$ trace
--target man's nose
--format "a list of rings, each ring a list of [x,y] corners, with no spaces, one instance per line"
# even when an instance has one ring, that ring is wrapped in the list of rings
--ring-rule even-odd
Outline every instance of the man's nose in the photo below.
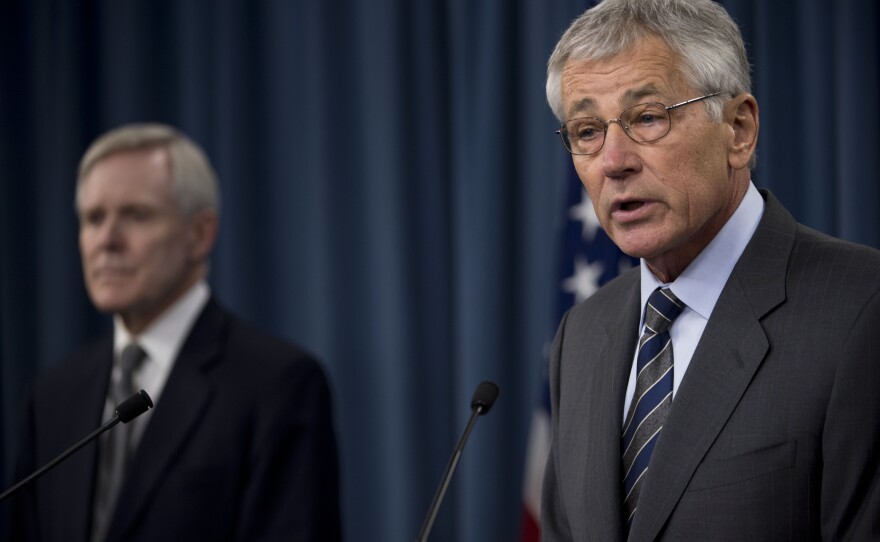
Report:
[[[621,178],[639,169],[639,163],[634,151],[638,144],[626,133],[623,123],[618,119],[611,119],[608,123],[605,133],[605,138],[602,150],[602,165],[605,176],[611,178]]]
[[[114,249],[122,245],[124,238],[122,230],[122,226],[118,218],[110,217],[102,223],[98,233],[99,244],[104,248]]]

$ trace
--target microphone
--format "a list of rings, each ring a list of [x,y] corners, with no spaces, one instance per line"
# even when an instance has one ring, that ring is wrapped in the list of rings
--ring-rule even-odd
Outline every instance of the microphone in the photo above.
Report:
[[[150,396],[143,390],[141,390],[116,406],[114,416],[99,428],[83,439],[72,446],[40,469],[36,471],[4,492],[0,497],[1,502],[29,483],[37,479],[78,450],[120,422],[127,423],[154,406]]]
[[[500,393],[497,385],[489,381],[483,381],[478,386],[474,393],[471,403],[472,413],[468,423],[447,465],[441,481],[419,533],[416,542],[426,542],[447,489],[457,465],[466,442],[478,416],[488,413]]]

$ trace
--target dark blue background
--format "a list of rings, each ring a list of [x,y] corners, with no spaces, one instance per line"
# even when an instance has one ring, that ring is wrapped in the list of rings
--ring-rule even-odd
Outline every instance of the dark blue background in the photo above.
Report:
[[[558,37],[584,6],[583,0],[329,0],[17,0],[0,7],[0,397],[3,463],[7,481],[24,394],[36,374],[109,323],[92,309],[82,288],[73,200],[76,163],[90,141],[105,130],[130,121],[158,120],[176,125],[202,144],[218,169],[224,196],[223,221],[210,281],[216,293],[244,317],[313,350],[325,361],[334,386],[342,463],[345,528],[350,540],[413,540],[458,434],[466,421],[471,393],[481,379],[498,382],[502,393],[491,414],[479,422],[435,526],[432,541],[514,540],[518,529],[523,461],[531,412],[539,397],[543,349],[556,324],[556,272],[570,160],[553,133],[557,124],[544,100],[544,65]],[[754,67],[755,91],[762,111],[757,186],[771,188],[799,219],[823,231],[880,247],[880,218],[877,6],[873,0],[727,1],[724,2],[743,29]]]

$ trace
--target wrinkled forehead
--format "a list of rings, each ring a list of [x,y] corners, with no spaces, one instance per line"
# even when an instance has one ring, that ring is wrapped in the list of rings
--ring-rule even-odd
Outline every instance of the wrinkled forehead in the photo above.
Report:
[[[569,59],[564,66],[561,79],[561,92],[563,109],[568,119],[578,116],[594,116],[602,112],[613,115],[621,109],[646,101],[658,101],[662,103],[670,103],[681,94],[688,92],[690,85],[686,84],[680,68],[679,58],[658,38],[650,38],[639,42],[617,54],[598,59]]]

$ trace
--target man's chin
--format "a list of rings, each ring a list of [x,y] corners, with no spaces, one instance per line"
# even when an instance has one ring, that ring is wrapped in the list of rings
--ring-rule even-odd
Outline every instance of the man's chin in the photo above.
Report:
[[[632,257],[637,258],[651,259],[669,250],[667,238],[667,232],[660,228],[650,227],[646,225],[641,225],[637,227],[617,228],[610,231],[609,236],[622,252]]]
[[[112,314],[124,312],[127,308],[131,306],[131,300],[129,299],[118,296],[112,296],[104,294],[92,294],[91,299],[93,304],[98,311],[103,313]]]
[[[628,256],[635,258],[641,258],[650,259],[653,255],[657,253],[657,247],[653,244],[649,242],[647,243],[632,239],[628,239],[618,243],[615,240],[615,243],[622,252]]]

